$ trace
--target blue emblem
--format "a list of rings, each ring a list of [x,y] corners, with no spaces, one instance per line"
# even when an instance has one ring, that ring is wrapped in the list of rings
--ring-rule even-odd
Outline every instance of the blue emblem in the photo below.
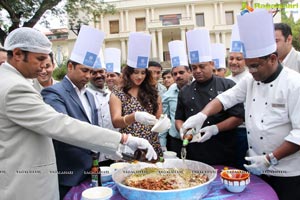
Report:
[[[93,68],[98,69],[102,68],[100,57],[97,57],[97,58],[93,67]]]
[[[113,63],[106,63],[106,71],[109,72],[113,72]]]
[[[214,65],[215,68],[219,68],[220,67],[219,64],[219,59],[213,59]]]
[[[172,63],[173,67],[181,66],[180,65],[180,60],[179,56],[176,56],[172,58]]]
[[[95,62],[97,58],[97,55],[90,52],[87,52],[84,59],[83,64],[84,65],[89,67],[93,67]]]
[[[198,51],[190,51],[190,54],[191,64],[194,64],[199,63],[199,55]]]
[[[135,67],[140,68],[147,68],[148,62],[148,57],[138,56],[137,61],[137,66]]]

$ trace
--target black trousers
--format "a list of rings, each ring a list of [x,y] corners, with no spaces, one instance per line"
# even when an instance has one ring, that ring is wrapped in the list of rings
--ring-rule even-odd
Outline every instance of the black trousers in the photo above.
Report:
[[[280,200],[300,200],[300,176],[290,177],[279,177],[262,175],[261,178],[267,182],[273,188],[277,194]]]

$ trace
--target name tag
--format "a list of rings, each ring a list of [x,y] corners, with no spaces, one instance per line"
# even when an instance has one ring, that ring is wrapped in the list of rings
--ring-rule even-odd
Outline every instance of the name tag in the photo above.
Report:
[[[272,107],[277,108],[285,108],[285,104],[272,103]]]

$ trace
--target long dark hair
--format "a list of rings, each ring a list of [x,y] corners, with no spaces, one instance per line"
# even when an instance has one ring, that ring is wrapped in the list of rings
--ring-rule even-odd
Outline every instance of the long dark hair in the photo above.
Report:
[[[146,76],[144,80],[140,86],[138,87],[140,88],[138,94],[138,100],[144,108],[146,108],[148,112],[152,112],[151,114],[155,115],[158,109],[158,102],[157,104],[158,96],[158,91],[155,86],[155,82],[149,70],[147,68],[146,71]],[[132,88],[133,83],[130,78],[130,75],[134,73],[134,68],[127,66],[125,66],[122,71],[123,77],[123,90],[127,95],[131,95],[127,92]],[[149,105],[152,105],[153,110],[152,111],[150,106],[149,108]]]

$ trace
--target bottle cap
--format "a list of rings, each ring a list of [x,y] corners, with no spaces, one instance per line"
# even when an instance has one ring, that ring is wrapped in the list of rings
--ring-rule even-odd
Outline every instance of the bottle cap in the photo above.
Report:
[[[184,139],[183,142],[183,146],[187,146],[189,142],[187,139]]]

